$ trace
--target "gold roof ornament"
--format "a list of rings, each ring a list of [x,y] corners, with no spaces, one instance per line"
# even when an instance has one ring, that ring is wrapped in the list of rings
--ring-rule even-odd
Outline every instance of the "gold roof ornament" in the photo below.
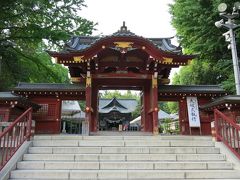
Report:
[[[76,83],[76,82],[80,82],[81,78],[79,77],[71,77],[71,82]]]
[[[131,42],[114,42],[115,46],[119,48],[132,48],[132,45],[135,43]]]
[[[172,63],[173,59],[174,58],[163,57],[163,61],[161,62],[168,63]]]
[[[84,62],[84,61],[83,57],[85,56],[75,56],[73,57],[74,61],[79,63]]]

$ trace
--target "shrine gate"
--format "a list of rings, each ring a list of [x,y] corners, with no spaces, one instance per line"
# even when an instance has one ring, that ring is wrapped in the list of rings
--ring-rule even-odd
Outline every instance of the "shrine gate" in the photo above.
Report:
[[[57,63],[62,64],[68,67],[71,76],[71,80],[74,84],[67,85],[55,84],[19,84],[14,91],[17,94],[27,97],[34,102],[40,104],[48,104],[48,108],[56,108],[52,116],[52,123],[44,122],[44,120],[37,120],[37,128],[42,129],[41,133],[47,132],[50,127],[56,127],[50,133],[60,133],[59,125],[60,121],[59,109],[61,100],[86,100],[86,118],[85,122],[87,127],[89,127],[89,132],[97,132],[99,127],[98,110],[98,95],[99,90],[117,89],[139,90],[142,92],[141,99],[142,103],[141,112],[141,123],[142,131],[158,134],[158,101],[177,101],[179,104],[179,117],[181,134],[190,134],[187,110],[186,97],[197,97],[200,105],[210,102],[213,98],[225,95],[225,93],[219,86],[173,86],[169,85],[169,75],[172,68],[188,65],[195,56],[191,55],[184,55],[180,47],[177,47],[171,44],[171,38],[146,38],[136,35],[127,29],[124,23],[120,30],[108,36],[99,37],[89,36],[80,36],[74,37],[67,43],[62,51],[58,52],[49,51],[48,53],[55,58]],[[212,117],[204,112],[200,112],[202,134],[211,134],[210,124]],[[198,130],[193,130],[192,134],[199,134]]]

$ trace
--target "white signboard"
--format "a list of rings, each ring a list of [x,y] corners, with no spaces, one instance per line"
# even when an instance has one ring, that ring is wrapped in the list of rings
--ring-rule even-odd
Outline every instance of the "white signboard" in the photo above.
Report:
[[[187,97],[187,105],[188,109],[189,125],[191,127],[200,127],[200,124],[199,111],[197,97]]]

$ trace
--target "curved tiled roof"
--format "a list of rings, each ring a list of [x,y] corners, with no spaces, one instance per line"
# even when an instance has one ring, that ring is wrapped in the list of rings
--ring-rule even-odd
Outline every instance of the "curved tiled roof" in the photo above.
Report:
[[[134,99],[118,99],[114,98],[112,99],[100,99],[99,102],[99,113],[108,113],[112,111],[117,111],[121,113],[130,113],[134,111],[136,109],[137,105],[137,101]]]
[[[37,105],[39,104],[34,103],[28,99],[24,97],[18,95],[10,92],[0,92],[0,103],[2,102],[11,101],[15,101],[17,102],[16,106],[27,108],[31,107],[35,110],[39,109],[42,106]]]
[[[85,86],[81,85],[72,84],[58,83],[27,83],[21,82],[13,89],[16,91],[28,90],[35,91],[68,91],[81,91],[85,90]]]
[[[171,38],[146,38],[137,35],[128,30],[124,23],[120,30],[116,32],[111,35],[107,36],[94,36],[96,37],[90,36],[76,36],[71,38],[69,42],[65,44],[64,52],[65,51],[82,51],[86,50],[98,42],[102,40],[111,39],[109,38],[118,37],[131,37],[140,39],[149,43],[153,45],[160,50],[177,54],[182,54],[182,49],[172,44],[171,43]]]
[[[228,103],[233,104],[240,104],[240,96],[238,95],[227,95],[229,96],[225,96],[215,99],[211,102],[207,104],[200,106],[201,109],[204,109],[213,108],[217,106],[224,105],[223,107],[221,108],[228,108],[225,105],[226,104]]]
[[[219,93],[223,94],[226,93],[220,86],[216,85],[160,85],[158,88],[158,92],[163,93],[169,93],[167,92],[174,93],[192,93]]]

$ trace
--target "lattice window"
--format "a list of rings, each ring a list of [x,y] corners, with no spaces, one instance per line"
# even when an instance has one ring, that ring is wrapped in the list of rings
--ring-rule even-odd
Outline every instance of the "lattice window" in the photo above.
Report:
[[[54,104],[49,104],[48,107],[48,116],[55,116],[56,110],[56,105]]]
[[[48,104],[39,104],[41,107],[38,111],[33,114],[47,114],[48,110]]]

